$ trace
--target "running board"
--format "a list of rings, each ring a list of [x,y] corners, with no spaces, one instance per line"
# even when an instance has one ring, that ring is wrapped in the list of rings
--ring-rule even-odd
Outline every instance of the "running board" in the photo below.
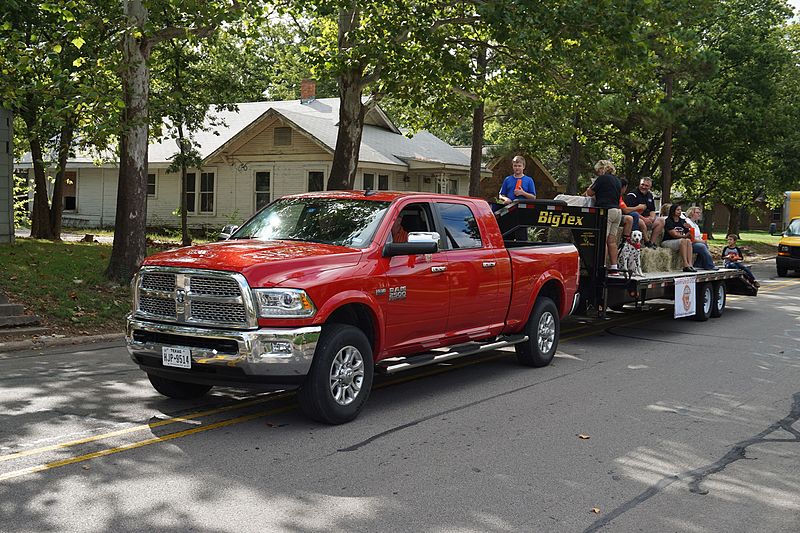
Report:
[[[376,372],[387,375],[402,371],[443,362],[453,359],[510,346],[524,342],[528,340],[528,335],[519,335],[504,336],[496,340],[484,343],[474,342],[453,347],[444,351],[438,350],[408,357],[395,357],[380,361],[375,367]]]

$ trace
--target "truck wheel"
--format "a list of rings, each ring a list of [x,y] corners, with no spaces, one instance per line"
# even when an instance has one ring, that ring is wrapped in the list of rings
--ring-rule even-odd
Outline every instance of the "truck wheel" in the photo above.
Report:
[[[180,399],[190,399],[202,397],[212,388],[212,385],[197,384],[193,383],[181,382],[158,376],[148,373],[148,377],[154,389],[163,395],[171,398]]]
[[[373,379],[373,357],[371,345],[363,332],[352,326],[340,324],[332,324],[324,327],[315,351],[310,371],[297,395],[302,412],[315,421],[331,424],[340,424],[353,420],[363,407],[369,395]]]
[[[559,340],[560,326],[558,310],[554,302],[549,297],[539,297],[536,302],[523,332],[528,336],[528,340],[515,346],[518,361],[524,365],[534,367],[543,367],[549,365],[555,354]]]
[[[786,277],[788,274],[788,268],[784,266],[777,266],[777,276],[780,277]]]
[[[718,281],[713,283],[713,303],[710,316],[716,318],[722,316],[726,305],[726,297],[727,293],[726,289],[726,285],[724,281]]]
[[[712,283],[705,282],[698,285],[696,289],[696,312],[691,318],[696,321],[707,321],[711,314],[714,299]]]

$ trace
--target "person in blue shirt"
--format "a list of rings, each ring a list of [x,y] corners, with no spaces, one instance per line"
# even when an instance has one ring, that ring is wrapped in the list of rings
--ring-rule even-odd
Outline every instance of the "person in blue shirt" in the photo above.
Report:
[[[521,156],[517,155],[512,160],[512,164],[513,174],[506,177],[503,182],[499,194],[499,198],[505,205],[517,199],[536,199],[536,193],[534,181],[531,177],[524,175],[525,159]]]

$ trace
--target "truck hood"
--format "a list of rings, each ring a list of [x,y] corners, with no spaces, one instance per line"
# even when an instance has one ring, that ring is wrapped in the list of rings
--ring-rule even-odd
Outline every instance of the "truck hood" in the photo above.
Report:
[[[790,236],[786,237],[782,237],[778,244],[784,245],[793,246],[800,246],[800,236]]]
[[[252,287],[264,287],[275,286],[288,279],[297,280],[298,284],[307,275],[317,275],[323,271],[356,265],[361,257],[362,251],[358,249],[312,242],[284,241],[232,240],[182,248],[155,254],[145,259],[143,266],[155,266],[232,271],[242,273]]]

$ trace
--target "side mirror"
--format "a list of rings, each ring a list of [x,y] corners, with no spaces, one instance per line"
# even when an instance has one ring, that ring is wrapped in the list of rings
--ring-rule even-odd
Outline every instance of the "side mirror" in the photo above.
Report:
[[[231,224],[224,226],[218,235],[218,240],[226,240],[230,238],[232,234],[238,230],[239,226]]]
[[[382,255],[385,257],[390,257],[404,255],[432,254],[438,252],[438,242],[426,240],[421,242],[387,243],[384,246]]]

